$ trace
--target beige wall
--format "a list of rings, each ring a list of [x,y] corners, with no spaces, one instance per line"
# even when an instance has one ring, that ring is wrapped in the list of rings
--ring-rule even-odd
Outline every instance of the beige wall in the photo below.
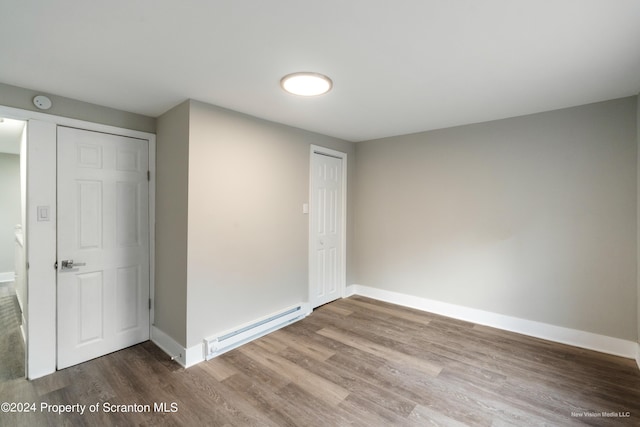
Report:
[[[619,338],[634,340],[637,336],[636,226],[637,169],[636,96],[589,105],[491,122],[359,143],[356,147],[356,196],[355,283]]]
[[[302,214],[302,204],[308,201],[310,144],[325,146],[353,155],[354,147],[351,143],[262,120],[192,100],[190,110],[188,241],[188,347],[201,343],[203,338],[258,318],[296,303],[308,300],[308,215]],[[347,227],[354,228],[351,216]],[[347,245],[352,248],[350,238]]]
[[[15,272],[14,256],[15,250],[15,225],[21,224],[21,192],[20,169],[20,156],[14,154],[0,153],[0,273]]]
[[[157,150],[155,326],[186,348],[200,344],[204,338],[300,302],[307,301],[308,285],[308,216],[302,213],[302,204],[308,202],[310,144],[321,145],[354,155],[354,144],[259,119],[196,101],[187,101],[158,118]],[[353,208],[348,204],[347,262],[352,256]],[[350,164],[350,182],[354,181],[353,168]],[[348,281],[352,280],[353,273],[348,269]]]
[[[187,227],[189,156],[189,102],[184,102],[159,117],[158,122],[156,157],[156,221],[155,266],[154,325],[171,337],[182,346],[186,346],[187,316]]]
[[[636,128],[637,138],[638,154],[637,177],[637,213],[638,223],[637,227],[638,235],[637,242],[640,242],[640,94],[635,98],[637,99],[636,110]],[[638,341],[640,344],[640,250],[638,250],[638,261],[636,265],[637,275],[637,317],[638,337]],[[639,365],[640,367],[640,347],[639,345],[637,359]]]
[[[55,95],[0,83],[0,105],[27,110],[41,112],[54,115],[82,120],[129,129],[155,133],[156,129],[156,119],[142,115],[118,110]],[[36,95],[46,95],[52,100],[53,106],[48,110],[40,110],[35,107],[32,101]]]

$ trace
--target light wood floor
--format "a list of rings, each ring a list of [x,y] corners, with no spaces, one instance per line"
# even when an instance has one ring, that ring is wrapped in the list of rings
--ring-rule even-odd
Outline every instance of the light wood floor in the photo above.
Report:
[[[539,340],[358,297],[351,297],[321,307],[306,319],[212,360],[184,371],[150,341],[31,382],[21,379],[6,380],[0,384],[0,401],[94,404],[104,402],[119,404],[175,402],[178,410],[174,413],[106,413],[102,410],[85,415],[25,414],[0,414],[0,425],[60,425],[313,426],[466,425],[491,426],[514,425],[640,425],[640,373],[634,361]],[[601,416],[603,412],[630,416],[626,418],[588,417],[587,412]]]

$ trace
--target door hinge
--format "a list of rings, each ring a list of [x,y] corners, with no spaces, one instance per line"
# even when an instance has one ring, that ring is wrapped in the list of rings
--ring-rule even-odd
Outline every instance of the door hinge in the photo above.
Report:
[[[147,178],[149,182],[150,180],[150,176],[151,178],[150,171],[147,171]]]
[[[152,302],[151,298],[148,300],[149,304],[149,310],[151,310],[152,306]]]
[[[54,269],[57,270],[58,268],[58,264],[57,260],[54,264]]]

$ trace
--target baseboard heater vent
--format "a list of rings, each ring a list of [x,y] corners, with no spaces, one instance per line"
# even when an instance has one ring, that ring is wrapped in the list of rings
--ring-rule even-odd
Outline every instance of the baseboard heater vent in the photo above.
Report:
[[[308,313],[305,304],[299,304],[292,307],[241,326],[235,329],[221,333],[213,337],[204,340],[205,359],[208,360],[276,330],[288,325],[305,317]]]

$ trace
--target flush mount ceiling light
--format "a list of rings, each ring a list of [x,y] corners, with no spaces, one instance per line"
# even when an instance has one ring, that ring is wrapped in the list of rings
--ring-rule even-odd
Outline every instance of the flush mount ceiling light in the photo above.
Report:
[[[298,72],[287,75],[281,79],[280,83],[282,88],[289,93],[301,96],[315,96],[324,94],[331,90],[332,86],[332,82],[331,79],[324,75],[318,73],[308,72]]]

